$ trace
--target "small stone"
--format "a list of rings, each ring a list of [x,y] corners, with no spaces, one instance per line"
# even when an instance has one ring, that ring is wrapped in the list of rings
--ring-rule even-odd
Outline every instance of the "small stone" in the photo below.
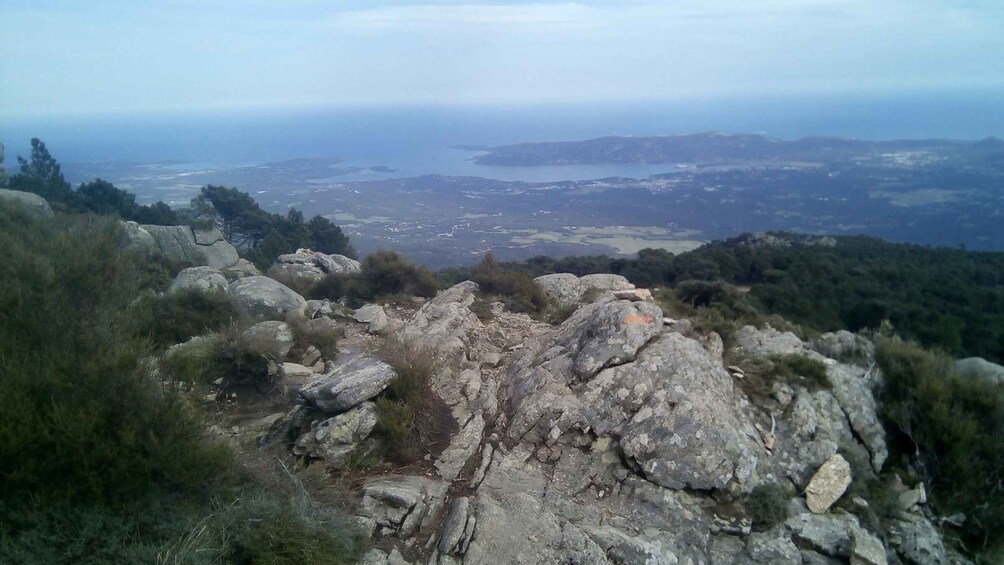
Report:
[[[887,565],[887,560],[885,548],[880,540],[863,529],[857,528],[852,531],[852,548],[850,561],[851,565]]]
[[[826,512],[844,493],[851,482],[851,471],[849,463],[839,454],[834,454],[815,473],[806,488],[806,502],[811,512],[819,514]]]
[[[923,483],[919,483],[914,489],[905,491],[899,494],[898,499],[900,508],[904,510],[909,510],[917,505],[926,503],[926,491]]]

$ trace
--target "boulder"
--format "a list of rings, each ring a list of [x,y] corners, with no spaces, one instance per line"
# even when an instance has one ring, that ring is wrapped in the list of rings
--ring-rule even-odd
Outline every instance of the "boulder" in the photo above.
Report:
[[[34,193],[4,189],[0,189],[0,200],[16,203],[32,215],[41,218],[51,218],[54,214],[48,202],[42,197]]]
[[[301,313],[305,307],[306,301],[297,293],[275,280],[264,276],[253,276],[236,280],[229,285],[230,294],[234,297],[241,309],[250,316],[270,318],[284,318],[289,315]]]
[[[561,304],[572,304],[578,301],[581,294],[581,287],[579,279],[576,275],[568,273],[559,273],[540,276],[534,279],[535,283],[542,289],[545,294],[553,300]]]
[[[322,280],[327,274],[342,273],[357,273],[362,270],[359,262],[341,255],[329,255],[313,251],[309,249],[300,248],[295,253],[280,255],[275,262],[267,271],[268,276],[289,281],[296,285],[308,286]]]
[[[826,357],[847,363],[861,364],[867,366],[874,362],[875,354],[875,345],[865,337],[845,330],[823,334],[812,341],[812,348]]]
[[[220,269],[227,267],[237,262],[239,257],[235,248],[223,238],[222,233],[217,229],[195,231],[189,226],[171,226],[141,225],[140,227],[152,237],[160,251],[169,258],[180,261],[184,261],[197,265],[206,265]]]
[[[850,561],[851,565],[887,565],[888,563],[885,547],[879,539],[867,531],[860,528],[852,532],[852,539],[851,556]]]
[[[157,242],[150,233],[137,223],[132,221],[123,221],[122,225],[124,232],[124,239],[122,243],[125,247],[136,249],[145,252],[153,252],[159,249]]]
[[[809,510],[818,514],[827,511],[844,493],[852,481],[850,465],[840,454],[835,454],[822,465],[812,478],[806,488],[806,500]]]
[[[280,361],[286,357],[294,342],[294,336],[288,324],[280,321],[264,321],[253,325],[242,334],[242,341],[250,350],[265,355],[271,356],[275,359]]]
[[[324,459],[327,465],[336,468],[345,464],[350,456],[369,435],[377,422],[376,406],[371,402],[364,402],[355,408],[331,418],[316,422],[307,433],[303,434],[296,442],[294,448],[294,454]]]
[[[1004,383],[1004,366],[991,362],[979,357],[971,357],[955,361],[955,369],[961,374],[968,377],[985,379],[996,384]]]
[[[389,322],[388,318],[382,306],[375,304],[368,304],[361,307],[355,311],[353,317],[358,322],[367,324],[367,332],[374,334],[381,334],[386,332]]]
[[[393,368],[384,362],[372,357],[358,356],[347,362],[338,365],[328,373],[312,378],[300,389],[300,395],[305,402],[326,413],[338,413],[346,411],[374,397],[384,390],[396,376]]]
[[[222,269],[222,273],[227,280],[232,282],[238,279],[253,276],[260,276],[261,272],[251,261],[241,258],[231,265]]]
[[[216,268],[204,266],[182,269],[169,286],[167,291],[169,294],[187,291],[214,292],[228,292],[228,282],[221,272]]]

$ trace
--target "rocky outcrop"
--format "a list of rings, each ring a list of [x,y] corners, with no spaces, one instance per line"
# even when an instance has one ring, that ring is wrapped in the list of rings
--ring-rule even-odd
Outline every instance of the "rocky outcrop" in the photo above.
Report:
[[[222,269],[222,273],[227,280],[232,282],[238,279],[253,276],[258,276],[262,274],[257,267],[251,262],[243,258],[238,260],[233,264]]]
[[[596,274],[580,277],[567,273],[557,273],[559,274],[544,275],[534,279],[537,285],[554,301],[563,305],[570,305],[580,302],[588,292],[619,291],[630,291],[635,289],[635,285],[631,284],[625,277],[619,275],[605,274]],[[645,299],[645,294],[634,294],[639,299]],[[629,298],[627,295],[622,298]],[[649,293],[648,298],[652,298]]]
[[[32,215],[42,218],[51,218],[54,214],[48,202],[42,197],[36,194],[27,192],[3,189],[0,189],[0,200],[16,203]]]
[[[300,248],[295,253],[280,255],[272,266],[265,272],[268,276],[289,282],[297,286],[308,286],[322,280],[327,274],[340,273],[357,273],[362,270],[359,262],[341,255],[329,255],[308,249]]]
[[[278,361],[284,359],[291,349],[294,342],[294,336],[288,324],[280,321],[264,321],[253,325],[242,334],[242,342],[251,350],[263,355],[269,356]]]
[[[169,286],[167,291],[169,294],[187,291],[210,292],[228,292],[228,283],[226,279],[218,269],[206,266],[182,269]]]
[[[231,244],[224,240],[222,233],[218,229],[204,230],[195,230],[188,226],[173,226],[139,225],[134,222],[124,222],[129,245],[143,249],[158,250],[170,259],[222,269],[234,264],[239,258],[237,251]]]
[[[450,359],[465,357],[473,344],[472,337],[477,329],[482,327],[481,322],[469,307],[473,304],[478,287],[474,282],[466,281],[438,293],[436,297],[423,305],[414,315],[401,333],[404,340],[426,350],[433,351]]]
[[[236,280],[229,285],[229,292],[237,302],[238,306],[248,315],[253,317],[276,318],[284,318],[289,315],[302,313],[306,305],[306,301],[298,294],[284,285],[268,277],[260,276],[252,276]]]

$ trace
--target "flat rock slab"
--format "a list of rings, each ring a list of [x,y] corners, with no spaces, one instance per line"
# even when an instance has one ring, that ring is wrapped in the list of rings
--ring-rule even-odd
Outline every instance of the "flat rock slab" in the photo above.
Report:
[[[301,388],[300,395],[306,402],[327,413],[338,413],[346,411],[374,397],[384,390],[397,376],[393,368],[384,362],[372,357],[360,356],[346,363],[336,366],[332,371],[311,380]]]
[[[851,482],[851,471],[849,463],[839,454],[834,454],[816,472],[806,488],[806,502],[811,512],[818,514],[826,512],[844,493]]]

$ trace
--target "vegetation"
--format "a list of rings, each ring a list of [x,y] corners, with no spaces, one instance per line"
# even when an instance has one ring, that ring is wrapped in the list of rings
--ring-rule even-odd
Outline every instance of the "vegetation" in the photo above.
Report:
[[[397,340],[389,340],[380,353],[383,360],[393,367],[397,375],[383,394],[376,399],[378,422],[372,433],[380,442],[383,457],[400,464],[415,463],[430,454],[433,460],[448,446],[450,436],[457,431],[457,425],[447,405],[430,389],[432,376],[436,369],[436,360],[430,353],[414,345]]]
[[[877,361],[885,377],[882,416],[889,430],[894,455],[904,462],[915,464],[938,514],[947,516],[961,511],[967,515],[966,528],[959,534],[967,550],[978,552],[1001,552],[1004,548],[1004,465],[1004,388],[985,379],[963,377],[955,373],[951,359],[941,355],[928,352],[913,344],[893,338],[881,338],[877,345]]]
[[[480,263],[471,270],[471,280],[478,284],[482,293],[489,296],[497,296],[511,311],[538,314],[543,313],[550,304],[548,298],[529,274],[524,271],[504,268],[492,254],[487,252]]]
[[[81,214],[40,221],[12,203],[0,202],[0,244],[6,259],[0,266],[0,360],[0,548],[0,563],[350,563],[357,555],[361,543],[344,517],[239,474],[230,450],[206,438],[205,426],[172,386],[162,386],[143,359],[153,348],[134,321],[133,301],[151,279],[145,257],[120,249],[121,228],[114,218]]]
[[[271,265],[277,256],[304,247],[321,252],[355,257],[355,251],[340,228],[322,216],[316,216],[306,222],[303,213],[295,209],[290,209],[285,216],[267,212],[258,205],[250,195],[235,188],[209,185],[202,188],[200,195],[192,199],[191,208],[196,225],[219,227],[226,240],[232,244],[247,258],[263,269]]]
[[[789,354],[776,357],[772,360],[774,365],[774,373],[788,382],[800,384],[811,390],[825,388],[828,384],[826,365],[820,361],[801,354]]]
[[[831,238],[833,245],[820,244],[818,238],[788,234],[771,234],[767,242],[749,235],[709,244],[694,251],[676,256],[662,250],[642,250],[636,259],[612,258],[600,256],[557,259],[538,257],[506,267],[522,269],[534,276],[565,271],[581,276],[592,273],[612,273],[624,275],[634,283],[644,287],[678,286],[687,281],[723,282],[750,288],[746,301],[765,313],[778,314],[797,324],[820,331],[875,328],[887,318],[902,336],[919,341],[925,347],[941,347],[954,356],[980,356],[999,363],[1004,357],[1004,254],[888,243],[868,236]],[[700,296],[694,305],[701,306]]]
[[[338,300],[343,297],[347,297],[350,303],[356,306],[394,296],[410,296],[433,297],[440,287],[436,278],[427,268],[416,265],[398,253],[391,251],[377,251],[366,256],[361,263],[361,272],[357,274],[338,273],[329,275],[317,283],[306,293],[309,298]]]
[[[150,294],[144,296],[131,308],[139,333],[150,340],[156,347],[166,347],[183,342],[192,337],[212,332],[222,331],[242,317],[233,298],[224,292],[208,293],[192,289],[158,296]]]
[[[755,487],[746,498],[745,503],[746,512],[754,527],[758,531],[764,531],[784,522],[787,518],[788,512],[788,503],[789,495],[787,490],[783,485],[776,483],[769,483]]]
[[[31,140],[31,154],[28,160],[18,156],[19,172],[8,180],[8,188],[38,194],[47,200],[54,209],[69,212],[93,212],[99,214],[115,214],[124,219],[146,224],[173,225],[181,223],[178,215],[162,202],[149,206],[140,205],[135,202],[135,195],[115,187],[111,183],[98,179],[82,185],[74,191],[62,174],[60,165],[51,155],[43,142],[36,138]]]

